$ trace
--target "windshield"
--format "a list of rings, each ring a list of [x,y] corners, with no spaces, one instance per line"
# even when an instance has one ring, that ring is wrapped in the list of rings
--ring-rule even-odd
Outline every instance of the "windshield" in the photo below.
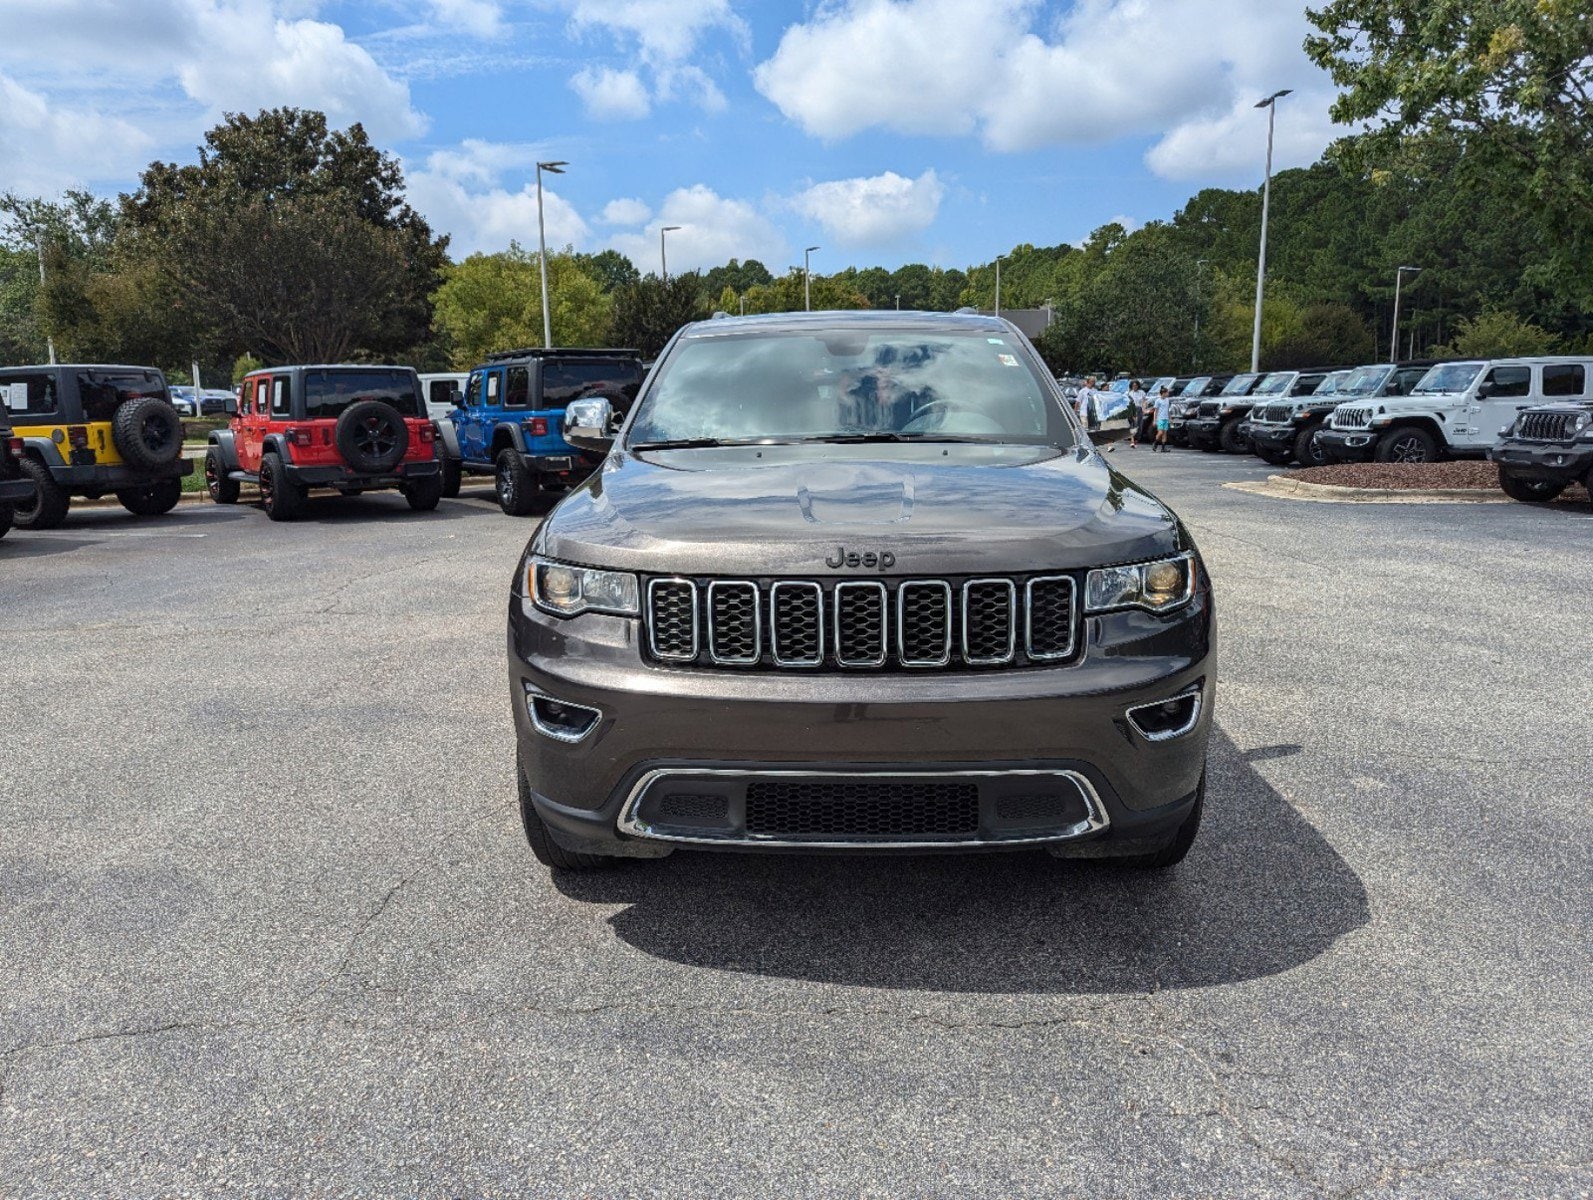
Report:
[[[660,366],[628,432],[628,445],[707,440],[721,442],[941,438],[1070,446],[1074,441],[1065,415],[1024,353],[1007,339],[977,332],[899,330],[868,332],[838,328],[819,332],[765,332],[684,338]]]
[[[354,402],[365,400],[385,401],[406,417],[418,417],[424,415],[416,376],[407,369],[312,370],[304,372],[305,419],[336,419]]]
[[[1188,382],[1180,394],[1185,397],[1198,397],[1210,383],[1210,377],[1195,377]]]
[[[1461,362],[1444,364],[1431,368],[1421,379],[1413,389],[1413,394],[1426,393],[1461,392],[1467,390],[1484,365],[1479,362]]]
[[[1378,390],[1393,368],[1386,366],[1365,366],[1352,371],[1339,387],[1339,393],[1348,396],[1366,396],[1374,394]]]
[[[1129,390],[1131,381],[1127,379],[1120,379],[1112,382],[1109,389],[1110,391],[1121,394],[1125,393]]]
[[[1276,395],[1285,393],[1297,375],[1293,372],[1281,372],[1267,375],[1255,390],[1255,394],[1262,395]]]
[[[1323,396],[1341,394],[1350,372],[1339,371],[1328,374],[1312,394],[1316,396]]]
[[[1221,396],[1248,395],[1252,384],[1259,377],[1254,374],[1243,374],[1234,377],[1221,391]]]

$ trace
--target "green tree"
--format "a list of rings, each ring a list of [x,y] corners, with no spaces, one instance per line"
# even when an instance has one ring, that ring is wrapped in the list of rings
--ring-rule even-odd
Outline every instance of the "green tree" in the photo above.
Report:
[[[636,282],[640,277],[640,272],[627,257],[613,249],[606,249],[594,254],[573,254],[574,262],[584,274],[598,281],[605,293],[611,293],[621,287]]]
[[[448,340],[455,368],[466,369],[482,361],[488,353],[524,346],[541,346],[543,339],[540,273],[537,256],[512,242],[508,251],[491,254],[474,254],[446,269],[444,282],[433,296],[437,329]],[[615,301],[604,289],[602,281],[583,270],[583,258],[569,249],[548,256],[550,319],[555,345],[602,345],[607,340]]]
[[[615,293],[612,329],[612,340],[615,345],[636,348],[649,358],[656,356],[681,326],[709,315],[704,293],[703,277],[694,271],[673,275],[666,281],[650,275],[620,289]]]
[[[1551,333],[1505,310],[1489,310],[1472,319],[1460,319],[1453,340],[1435,351],[1435,358],[1481,358],[1542,355],[1555,353],[1557,340]]]
[[[793,267],[787,273],[764,285],[751,288],[745,294],[747,313],[762,313],[802,311],[807,303],[808,291],[801,268]],[[871,307],[868,298],[854,286],[851,278],[845,275],[814,276],[811,281],[811,309],[816,310],[857,310]]]
[[[1317,303],[1298,309],[1297,314],[1283,329],[1275,331],[1273,339],[1262,346],[1261,366],[1268,370],[1284,370],[1323,366],[1348,366],[1368,362],[1374,357],[1374,341],[1363,319],[1350,306],[1340,303]]]

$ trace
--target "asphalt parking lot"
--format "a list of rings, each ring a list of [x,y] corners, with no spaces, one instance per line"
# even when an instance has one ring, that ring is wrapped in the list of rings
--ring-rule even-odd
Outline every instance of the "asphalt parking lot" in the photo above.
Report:
[[[11,713],[0,783],[0,1195],[244,1193],[255,1195],[1582,1196],[1593,1190],[1593,990],[1590,856],[1593,699],[1587,608],[1593,508],[1299,504],[1220,487],[1272,471],[1255,460],[1121,449],[1111,460],[1178,508],[1198,538],[1218,586],[1224,662],[1206,827],[1180,871],[1157,878],[1038,858],[776,859],[684,854],[591,877],[550,879],[525,848],[513,800],[502,617],[515,558],[535,523],[504,518],[483,492],[413,515],[396,495],[321,500],[304,523],[274,526],[255,508],[184,507],[163,521],[85,510],[50,534],[13,533],[0,543],[0,697]]]

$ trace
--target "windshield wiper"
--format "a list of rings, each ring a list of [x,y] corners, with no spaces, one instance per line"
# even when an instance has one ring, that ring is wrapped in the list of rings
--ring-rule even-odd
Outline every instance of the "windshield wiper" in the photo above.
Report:
[[[993,439],[930,433],[905,433],[889,431],[875,431],[866,433],[827,435],[801,439],[806,441],[837,444],[902,443],[918,442],[939,443],[977,443],[988,442]]]
[[[633,451],[662,450],[696,448],[711,448],[744,443],[728,442],[712,437],[694,437],[631,443],[627,448]]]

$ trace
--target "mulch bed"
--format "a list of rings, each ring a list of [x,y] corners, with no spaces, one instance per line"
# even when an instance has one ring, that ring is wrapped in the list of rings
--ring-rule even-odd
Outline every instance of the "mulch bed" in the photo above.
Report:
[[[1344,463],[1290,471],[1288,477],[1310,483],[1357,488],[1402,489],[1455,489],[1497,491],[1499,487],[1497,466],[1487,461],[1454,461],[1425,464]],[[1574,485],[1561,495],[1564,500],[1585,501],[1590,497],[1582,485]]]

